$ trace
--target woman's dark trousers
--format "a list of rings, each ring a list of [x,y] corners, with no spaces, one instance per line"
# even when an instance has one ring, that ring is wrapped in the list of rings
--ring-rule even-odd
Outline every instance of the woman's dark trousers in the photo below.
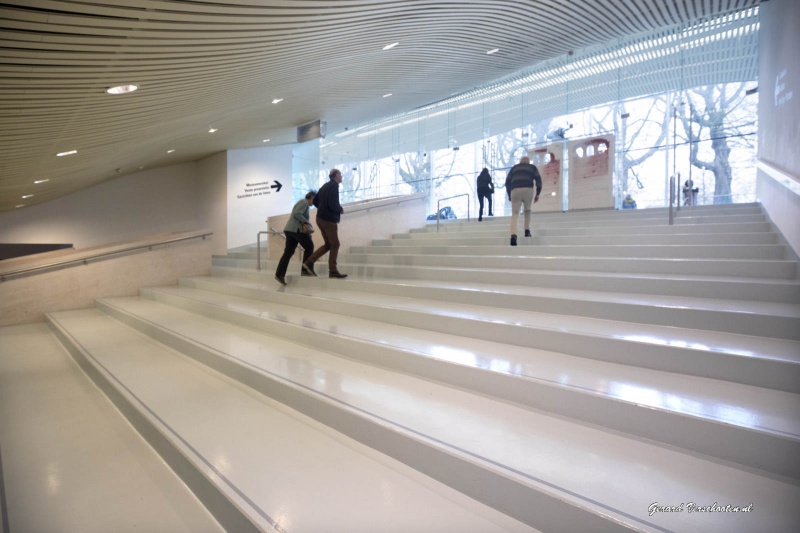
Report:
[[[285,277],[289,262],[294,254],[299,243],[303,248],[303,262],[306,262],[313,252],[313,242],[310,235],[297,232],[287,232],[283,232],[286,237],[285,249],[282,256],[279,261],[275,275],[281,278]]]

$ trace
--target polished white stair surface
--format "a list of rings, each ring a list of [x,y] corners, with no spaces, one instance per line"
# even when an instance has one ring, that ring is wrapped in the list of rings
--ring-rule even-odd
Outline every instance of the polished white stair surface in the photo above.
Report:
[[[482,531],[531,530],[400,464],[365,447],[176,352],[158,344],[94,309],[55,313],[49,319],[115,383],[131,397],[130,401],[152,419],[152,424],[168,438],[179,440],[185,452],[209,477],[216,478],[219,489],[238,501],[243,513],[262,530],[307,531],[463,531],[472,528]],[[235,346],[236,339],[222,340],[226,327],[207,323],[194,317],[189,319],[190,334],[207,331],[238,354],[245,346]],[[258,352],[265,348],[251,342],[248,346]],[[358,504],[358,512],[342,512]],[[201,335],[196,341],[208,341]]]
[[[196,533],[224,531],[193,494],[82,372],[44,324],[0,328],[0,455],[5,499],[5,532],[176,532]]]
[[[321,277],[301,277],[297,257],[291,262],[285,288],[272,279],[276,261],[255,262],[255,250],[215,257],[211,276],[181,279],[177,286],[143,288],[138,297],[100,299],[95,308],[49,314],[50,333],[38,325],[37,340],[22,341],[15,330],[0,331],[0,381],[4,386],[24,371],[42,377],[14,389],[14,405],[38,405],[49,378],[22,364],[39,345],[49,345],[72,371],[92,402],[104,405],[113,423],[125,429],[156,461],[155,490],[137,483],[137,490],[171,493],[171,498],[153,507],[151,523],[163,512],[174,531],[397,531],[444,532],[525,531],[792,532],[800,530],[800,372],[800,284],[797,260],[757,204],[682,209],[670,227],[665,209],[533,214],[533,236],[508,246],[508,218],[444,221],[343,252],[339,263],[348,280],[327,279],[324,258],[316,267]],[[16,464],[9,480],[8,455],[34,466],[54,444],[22,447],[44,427],[24,409],[7,408],[8,391],[0,389],[4,427],[0,431],[0,458],[5,469],[5,492],[25,495],[7,499],[11,528],[49,488],[21,476]],[[131,506],[108,531],[133,530],[138,506]],[[79,440],[64,432],[61,439],[82,448],[103,437],[94,432]],[[93,480],[106,468],[84,458],[81,469]],[[52,402],[40,406],[58,416],[63,407]],[[45,524],[54,525],[63,509],[57,507]],[[27,355],[6,357],[28,342]],[[725,513],[727,505],[746,509]],[[66,349],[85,372],[69,361]]]

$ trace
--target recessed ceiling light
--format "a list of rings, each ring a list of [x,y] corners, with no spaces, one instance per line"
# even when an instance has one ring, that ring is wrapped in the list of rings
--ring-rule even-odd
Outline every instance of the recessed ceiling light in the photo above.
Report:
[[[27,194],[29,195],[24,195],[20,198],[25,199],[35,196],[32,194]]]
[[[279,103],[279,102],[283,101],[283,98],[275,98],[277,99],[273,99],[272,103],[275,104]]]
[[[77,153],[77,150],[69,150],[71,151],[67,151],[55,154],[59,157],[75,154]]]
[[[383,50],[388,50],[392,48],[393,48],[399,44],[399,42],[395,42],[395,43],[390,44],[383,47]]]
[[[15,206],[17,208],[23,207],[26,205],[24,204],[20,204]]]
[[[139,87],[136,85],[131,85],[123,85],[109,88],[105,91],[109,94],[113,94],[114,95],[130,93],[136,91]]]
[[[263,139],[265,140],[261,141],[265,143],[270,141],[270,139]]]
[[[384,98],[391,96],[392,96],[392,93],[386,93],[388,94],[384,94],[383,97]]]
[[[494,49],[489,50],[485,53],[489,54],[493,54],[499,51],[500,50],[496,48]]]
[[[49,179],[44,179],[42,180],[38,180],[34,181],[34,184],[39,184],[44,183],[50,181]]]
[[[213,133],[219,130],[213,127],[208,130],[209,133]]]
[[[168,154],[172,153],[176,150],[175,149],[171,149],[167,151]]]

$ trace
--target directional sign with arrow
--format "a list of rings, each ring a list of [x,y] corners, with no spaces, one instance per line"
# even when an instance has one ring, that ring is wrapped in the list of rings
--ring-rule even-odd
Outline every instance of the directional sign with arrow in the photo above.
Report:
[[[271,189],[276,189],[275,193],[276,192],[280,192],[282,185],[279,181],[275,180],[274,181],[275,184],[270,186]]]

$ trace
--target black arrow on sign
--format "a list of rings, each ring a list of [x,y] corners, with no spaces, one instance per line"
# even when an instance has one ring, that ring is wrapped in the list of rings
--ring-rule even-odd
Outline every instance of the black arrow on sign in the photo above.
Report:
[[[282,185],[279,181],[275,180],[274,181],[275,185],[270,186],[270,188],[275,189],[276,189],[276,192],[280,192]]]

